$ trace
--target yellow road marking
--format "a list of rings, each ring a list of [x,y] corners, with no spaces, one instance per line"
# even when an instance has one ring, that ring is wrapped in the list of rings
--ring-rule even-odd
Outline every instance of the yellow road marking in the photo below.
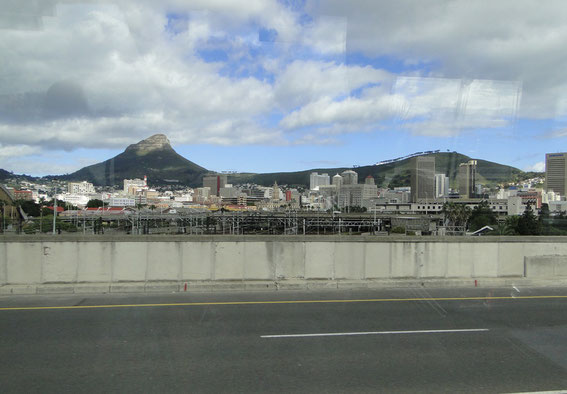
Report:
[[[450,301],[489,300],[514,300],[537,299],[566,299],[567,295],[548,295],[546,296],[501,296],[473,297],[442,297],[420,298],[395,298],[373,299],[316,300],[310,300],[256,301],[196,302],[172,303],[134,304],[117,304],[95,305],[61,306],[43,306],[21,307],[1,307],[0,311],[29,310],[77,309],[117,308],[144,307],[160,307],[183,306],[210,306],[233,305],[253,305],[276,304],[289,304],[346,303],[381,302],[400,302],[423,301]]]

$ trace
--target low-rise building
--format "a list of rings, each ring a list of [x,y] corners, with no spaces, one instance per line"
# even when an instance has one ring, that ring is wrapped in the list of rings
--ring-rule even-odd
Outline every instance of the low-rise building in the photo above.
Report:
[[[128,207],[128,206],[132,207],[136,206],[136,201],[134,198],[120,197],[112,197],[109,202],[110,207]]]
[[[123,189],[124,193],[132,195],[136,193],[134,192],[139,189],[143,189],[147,188],[147,178],[145,175],[144,179],[124,179],[123,182]]]
[[[14,190],[13,192],[14,198],[15,200],[19,200],[32,201],[33,199],[33,191],[29,190]]]
[[[56,196],[59,201],[61,201],[77,206],[82,207],[86,206],[88,202],[91,198],[87,195],[81,194],[71,194],[65,193],[67,194],[60,194]]]

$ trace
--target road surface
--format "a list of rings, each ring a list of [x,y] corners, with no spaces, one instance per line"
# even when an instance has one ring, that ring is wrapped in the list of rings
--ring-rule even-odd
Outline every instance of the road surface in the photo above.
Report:
[[[37,296],[0,297],[0,389],[3,393],[22,392],[115,392],[119,393],[138,392],[303,392],[307,393],[330,392],[360,393],[391,392],[499,392],[503,393],[558,390],[567,389],[567,289],[535,288],[474,289],[404,289],[349,291],[292,291],[212,294],[192,293],[147,295]]]

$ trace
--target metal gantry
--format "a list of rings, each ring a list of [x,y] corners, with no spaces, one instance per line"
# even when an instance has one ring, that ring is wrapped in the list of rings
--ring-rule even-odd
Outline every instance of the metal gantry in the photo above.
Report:
[[[103,212],[94,214],[86,214],[80,211],[70,216],[59,216],[58,221],[66,222],[73,225],[78,232],[85,234],[117,233],[138,235],[147,234],[182,234],[193,235],[216,234],[235,235],[258,234],[286,235],[347,234],[374,234],[388,231],[391,227],[392,221],[398,219],[391,215],[376,215],[372,213],[340,214],[289,210],[280,212],[254,212],[202,211],[184,212],[173,214],[148,211],[127,211],[127,213],[117,214]],[[420,221],[429,220],[433,223],[442,223],[441,217],[433,216],[414,218]],[[404,220],[414,219],[405,216]]]

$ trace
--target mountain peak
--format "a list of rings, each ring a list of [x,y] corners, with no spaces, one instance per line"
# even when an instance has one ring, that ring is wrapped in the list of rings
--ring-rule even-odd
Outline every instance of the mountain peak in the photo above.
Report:
[[[207,170],[180,155],[172,148],[168,139],[165,134],[156,134],[139,142],[128,146],[125,151],[110,159],[81,169],[71,174],[66,175],[63,179],[70,180],[86,180],[98,185],[120,185],[123,179],[141,178],[146,175],[153,185],[174,184],[196,186],[202,183],[201,178]]]
[[[156,134],[135,144],[129,145],[125,151],[135,151],[141,154],[145,154],[150,152],[159,150],[172,149],[169,141],[166,135],[162,134]]]

